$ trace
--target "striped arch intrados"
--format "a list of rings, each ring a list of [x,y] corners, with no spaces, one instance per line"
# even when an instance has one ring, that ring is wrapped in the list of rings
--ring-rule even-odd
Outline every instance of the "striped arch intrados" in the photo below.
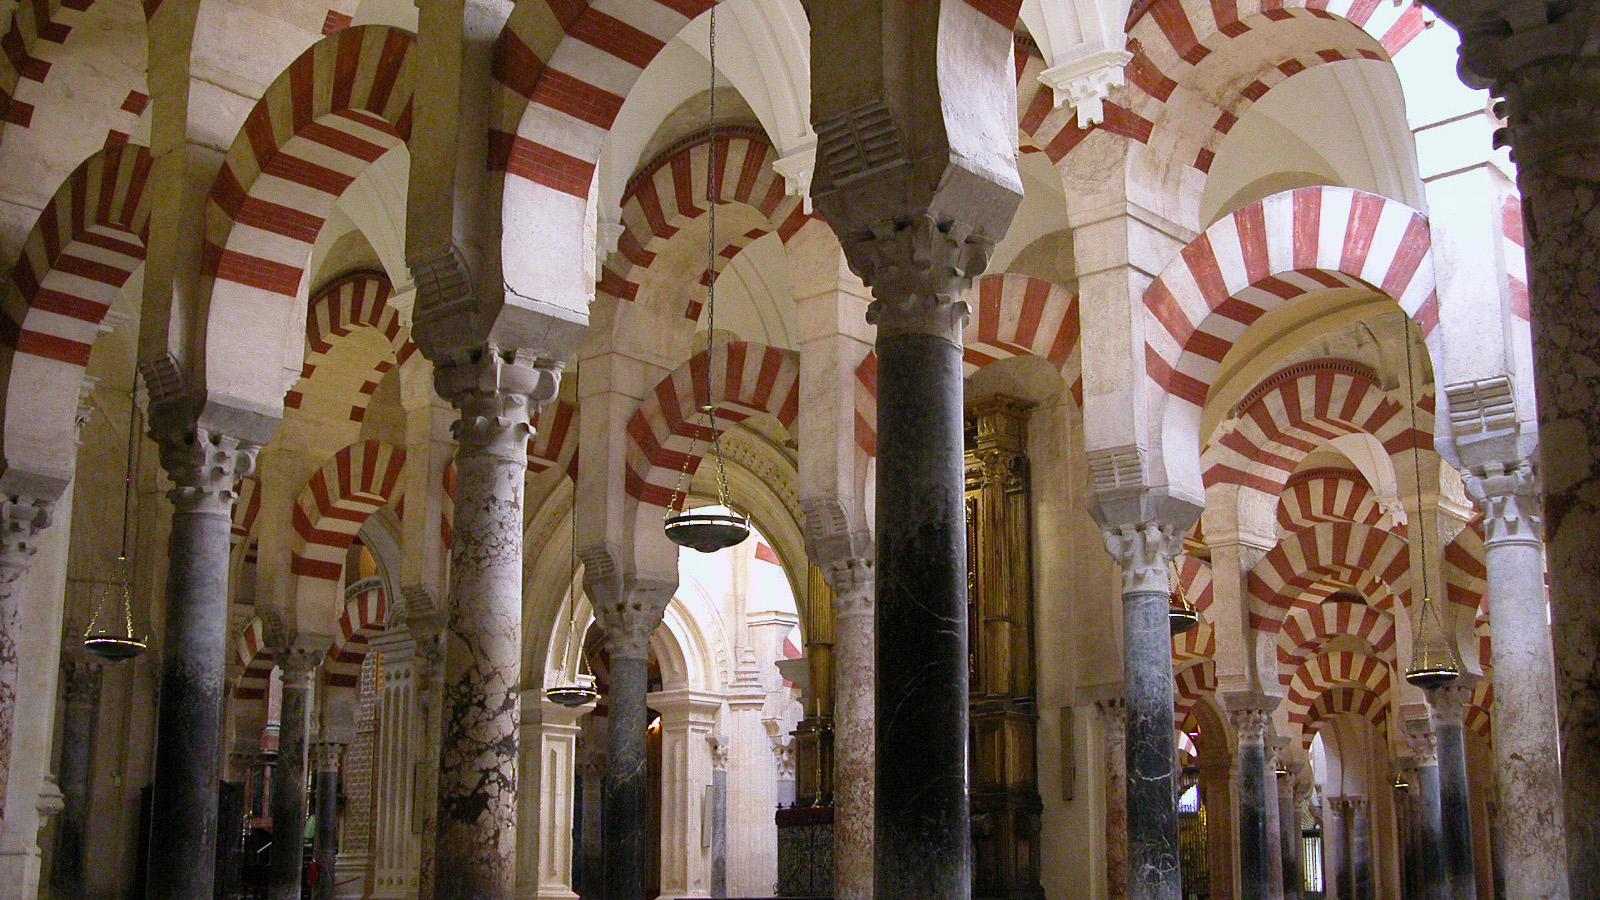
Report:
[[[1393,670],[1388,662],[1371,655],[1340,650],[1322,652],[1308,658],[1293,672],[1287,683],[1286,706],[1291,721],[1300,721],[1319,696],[1330,689],[1346,685],[1355,685],[1368,689],[1381,697],[1387,696],[1394,684]]]
[[[1286,531],[1294,531],[1324,523],[1349,522],[1375,527],[1384,527],[1385,512],[1366,478],[1355,469],[1323,467],[1296,472],[1288,479],[1280,495],[1275,517],[1279,527]],[[1390,527],[1399,535],[1406,536],[1407,523],[1397,523]]]
[[[1291,720],[1301,728],[1303,748],[1309,748],[1314,737],[1323,725],[1340,714],[1352,714],[1370,723],[1381,731],[1385,729],[1388,719],[1388,700],[1372,690],[1360,685],[1347,684],[1331,688],[1321,693],[1309,708],[1299,713],[1298,720],[1291,713]]]
[[[1206,696],[1214,693],[1218,685],[1214,660],[1206,659],[1176,669],[1174,673],[1174,689],[1175,721],[1179,729],[1187,732],[1195,723],[1195,708]]]
[[[662,508],[686,499],[673,491],[681,472],[693,477],[713,435],[698,407],[708,400],[717,404],[720,429],[758,415],[770,416],[792,434],[799,407],[799,359],[795,351],[736,340],[717,348],[710,358],[704,350],[661,380],[630,418],[627,425],[626,492],[637,501]]]
[[[350,596],[342,609],[336,633],[327,655],[326,682],[331,687],[358,687],[361,667],[369,648],[369,639],[383,632],[386,625],[389,604],[387,593],[378,579],[369,579],[372,583]]]
[[[1407,542],[1393,532],[1351,523],[1326,523],[1285,536],[1247,574],[1247,591],[1252,599],[1251,626],[1273,633],[1280,632],[1285,615],[1301,595],[1321,586],[1330,595],[1341,588],[1358,590],[1376,607],[1387,610],[1396,601],[1408,609],[1412,601],[1408,581],[1410,560]],[[1377,599],[1371,595],[1380,586],[1384,589]]]
[[[1202,408],[1228,352],[1261,316],[1298,298],[1322,290],[1347,288],[1386,295],[1415,321],[1431,345],[1439,316],[1430,230],[1425,216],[1401,203],[1359,190],[1322,186],[1282,191],[1223,217],[1181,250],[1144,293],[1146,375],[1167,407]]]
[[[1172,637],[1172,650],[1174,663],[1192,660],[1214,659],[1216,651],[1216,636],[1214,626],[1202,615],[1196,627]]]
[[[1395,664],[1396,624],[1392,615],[1369,604],[1334,601],[1321,603],[1314,607],[1296,607],[1286,616],[1283,628],[1278,637],[1277,654],[1280,680],[1287,684],[1293,673],[1309,658],[1320,652],[1330,642],[1347,636],[1359,640],[1378,658],[1391,665]]]
[[[307,310],[305,358],[299,380],[283,400],[286,408],[300,408],[319,367],[326,363],[338,343],[358,329],[370,329],[382,339],[385,352],[376,360],[363,360],[368,376],[358,388],[358,395],[351,405],[349,417],[352,422],[361,422],[373,394],[386,373],[410,360],[417,350],[407,326],[402,323],[399,310],[391,304],[392,286],[385,273],[362,271],[341,276],[313,293]]]
[[[241,668],[232,693],[235,698],[241,700],[264,700],[267,695],[271,673],[275,665],[274,655],[268,644],[268,625],[261,616],[255,616],[246,623],[234,643],[234,663]]]
[[[291,568],[295,574],[324,581],[336,582],[344,573],[345,553],[368,518],[375,512],[398,498],[400,477],[406,460],[405,451],[374,439],[344,447],[311,476],[297,498],[293,509],[294,551]]]
[[[1486,551],[1482,519],[1470,523],[1445,547],[1443,565],[1446,602],[1466,610],[1487,612],[1487,586]]]
[[[406,32],[386,26],[370,25],[345,28],[311,46],[280,75],[253,108],[227,154],[210,194],[207,218],[207,258],[209,274],[235,290],[284,297],[296,297],[313,243],[334,203],[361,173],[386,152],[410,140],[416,68],[409,52],[414,39]]]

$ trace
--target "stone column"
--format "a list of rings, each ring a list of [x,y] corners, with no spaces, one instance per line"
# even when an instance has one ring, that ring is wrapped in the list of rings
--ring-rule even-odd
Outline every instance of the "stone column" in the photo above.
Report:
[[[317,825],[314,839],[313,856],[317,863],[319,877],[314,894],[317,900],[330,900],[334,897],[337,867],[339,825],[338,797],[341,789],[340,766],[348,745],[340,742],[323,741],[316,744],[316,757]]]
[[[20,597],[23,580],[37,552],[36,538],[50,523],[54,502],[25,496],[2,496],[0,500],[0,815],[3,815],[12,754],[18,671],[18,641],[20,629]]]
[[[728,758],[729,740],[726,736],[708,735],[707,739],[712,756],[712,786],[711,896],[717,898],[728,898]]]
[[[253,469],[256,447],[181,421],[175,424],[159,407],[152,415],[152,436],[160,446],[161,465],[175,486],[167,495],[173,504],[157,724],[147,897],[188,899],[213,895],[217,832],[217,800],[229,617],[228,573],[232,509],[237,481]]]
[[[1426,691],[1436,745],[1442,836],[1442,878],[1440,882],[1449,900],[1476,900],[1476,883],[1470,800],[1463,723],[1464,709],[1472,694],[1471,686],[1463,683],[1468,678],[1464,676],[1452,685]]]
[[[489,346],[456,358],[436,360],[435,388],[461,412],[455,425],[457,486],[444,662],[444,686],[433,865],[437,875],[434,897],[510,896],[515,888],[515,845],[522,622],[523,494],[532,417],[538,404],[553,398],[559,384],[559,370],[528,353]]]
[[[861,687],[873,684],[875,676],[873,567],[870,559],[848,558],[827,564],[823,571],[834,594],[834,665],[836,684],[847,687],[834,693],[834,895],[837,900],[870,900],[873,896],[875,701],[874,693]]]
[[[62,676],[64,691],[58,784],[63,796],[63,808],[58,820],[51,883],[53,896],[65,898],[84,896],[85,835],[89,809],[96,712],[99,695],[101,664],[82,649],[80,635],[76,628],[69,630],[62,656]]]
[[[605,752],[597,747],[586,746],[590,740],[586,734],[579,742],[579,795],[577,799],[578,836],[579,848],[573,888],[583,895],[601,896],[605,879],[603,825],[604,783],[607,767]],[[592,719],[589,727],[595,727]]]
[[[650,636],[661,622],[675,586],[667,582],[637,579],[607,572],[607,564],[593,554],[584,553],[585,589],[594,606],[597,622],[605,634],[610,663],[610,688],[604,700],[607,711],[607,777],[604,783],[604,844],[605,896],[609,898],[643,897],[648,859],[646,809],[648,782],[646,766],[647,678]]]
[[[709,897],[711,891],[711,848],[703,819],[704,799],[714,780],[710,736],[723,701],[720,695],[688,690],[677,690],[650,695],[649,705],[661,714],[662,767],[661,778],[660,887],[662,900]],[[769,878],[776,879],[776,866]]]
[[[313,674],[327,648],[298,641],[294,646],[274,648],[274,660],[280,672],[281,686],[280,725],[277,760],[273,777],[270,806],[273,838],[270,869],[269,897],[273,900],[299,900],[301,893],[307,786],[306,782]]]
[[[1128,852],[1126,717],[1123,700],[1119,698],[1097,701],[1095,705],[1103,731],[1103,750],[1106,768],[1105,795],[1105,825],[1107,900],[1125,900],[1128,896],[1129,859]]]
[[[572,879],[574,794],[578,737],[582,729],[578,721],[593,711],[593,704],[572,708],[546,701],[539,690],[524,693],[524,704],[538,704],[536,733],[526,726],[522,780],[519,786],[529,803],[518,810],[524,837],[519,846],[518,897],[542,900],[576,900]]]
[[[1558,745],[1555,687],[1544,577],[1544,548],[1541,540],[1537,484],[1529,463],[1519,465],[1478,467],[1465,473],[1468,491],[1484,514],[1488,604],[1492,639],[1495,703],[1495,733],[1500,819],[1498,848],[1503,851],[1505,883],[1510,896],[1518,899],[1567,897],[1560,761],[1552,749]]]
[[[1348,809],[1348,834],[1352,888],[1351,895],[1354,900],[1375,900],[1374,871],[1369,810],[1369,801],[1363,797],[1346,798]]]
[[[1345,797],[1325,797],[1323,807],[1324,896],[1333,900],[1353,900],[1352,881],[1350,874]]]
[[[1284,861],[1277,771],[1280,763],[1280,755],[1288,744],[1288,739],[1274,736],[1266,739],[1267,748],[1263,787],[1268,870],[1268,896],[1274,900],[1281,900],[1284,895]]]
[[[1254,693],[1224,695],[1232,727],[1237,731],[1240,798],[1239,814],[1241,878],[1241,892],[1244,900],[1267,900],[1271,895],[1271,861],[1268,846],[1267,782],[1270,777],[1265,742],[1271,709],[1277,699]]]
[[[370,640],[372,651],[383,654],[383,680],[377,717],[378,729],[374,760],[373,897],[388,900],[417,896],[420,859],[414,808],[416,750],[421,738],[420,711],[418,707],[415,644],[404,628],[389,630]]]
[[[1302,841],[1298,803],[1296,797],[1297,786],[1292,770],[1276,775],[1279,810],[1278,816],[1281,851],[1283,897],[1287,900],[1300,900],[1303,886]]]
[[[1600,439],[1600,385],[1593,373],[1600,369],[1600,341],[1595,340],[1595,300],[1600,270],[1600,167],[1600,57],[1595,50],[1599,28],[1590,3],[1492,3],[1487,0],[1432,0],[1432,6],[1462,33],[1460,74],[1471,84],[1506,100],[1497,110],[1508,123],[1495,140],[1511,147],[1522,197],[1527,246],[1533,354],[1550,567],[1551,617],[1566,811],[1567,865],[1572,896],[1600,896],[1600,819],[1593,815],[1596,784],[1600,784],[1600,676],[1594,649],[1600,645],[1600,619],[1593,607],[1600,589],[1600,506],[1592,487],[1600,473],[1600,458],[1593,449]],[[1531,823],[1544,834],[1554,834],[1555,824]],[[1525,864],[1542,864],[1551,854],[1534,854]],[[1527,789],[1502,775],[1514,794]],[[1525,896],[1561,896],[1558,883],[1551,893]],[[1551,756],[1547,744],[1537,755]]]
[[[1154,522],[1106,529],[1106,546],[1122,568],[1122,582],[1125,702],[1126,706],[1127,805],[1130,896],[1139,900],[1177,900],[1181,895],[1174,762],[1176,756],[1171,641],[1168,619],[1168,564],[1181,550],[1182,530]]]
[[[1423,888],[1422,896],[1428,900],[1449,900],[1443,889],[1445,882],[1443,820],[1440,793],[1440,779],[1436,740],[1430,723],[1419,719],[1406,722],[1407,739],[1414,754],[1415,770],[1411,791],[1415,812],[1415,830],[1413,841],[1418,879]]]

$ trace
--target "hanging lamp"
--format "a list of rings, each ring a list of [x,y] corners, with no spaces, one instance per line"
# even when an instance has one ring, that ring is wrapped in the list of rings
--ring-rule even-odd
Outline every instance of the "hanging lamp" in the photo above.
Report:
[[[589,668],[586,641],[580,641],[577,669],[572,682],[562,682],[575,628],[575,615],[578,593],[575,582],[568,599],[569,615],[568,626],[561,656],[557,684],[545,690],[546,699],[563,707],[576,708],[597,701],[598,695],[592,675],[584,682],[585,670]],[[578,572],[576,547],[577,541],[576,515],[577,499],[576,484],[574,481],[573,508],[570,518],[569,571],[575,581]],[[581,435],[581,396],[578,392],[581,375],[581,360],[575,360],[573,381],[576,410],[574,432]]]
[[[703,418],[715,469],[718,503],[713,506],[688,509],[688,488],[696,438],[691,432],[691,444],[668,505],[663,524],[665,535],[674,543],[707,554],[740,544],[749,537],[751,530],[749,518],[737,512],[731,502],[717,424],[718,406],[710,397],[715,347],[716,278],[712,275],[707,288],[706,377],[704,398],[698,398],[697,411]],[[717,256],[717,227],[718,185],[716,99],[716,10],[714,6],[710,11],[709,53],[710,71],[708,129],[707,196],[709,208],[706,271],[713,273]]]
[[[120,550],[113,562],[111,580],[100,590],[83,638],[83,645],[86,652],[111,661],[130,659],[144,653],[149,643],[135,633],[133,618],[133,603],[128,542],[136,455],[139,448],[137,440],[137,402],[135,393],[130,393],[130,409],[124,483],[124,507],[122,513]]]
[[[1417,530],[1419,535],[1422,564],[1422,600],[1411,663],[1405,675],[1406,682],[1426,690],[1436,689],[1452,683],[1460,677],[1460,663],[1429,589],[1427,536],[1429,528],[1424,519],[1420,473],[1420,449],[1413,448],[1414,480],[1418,502]],[[1412,434],[1417,434],[1417,399],[1414,377],[1412,343],[1408,324],[1403,324],[1405,331],[1405,349]]]
[[[1181,576],[1175,558],[1169,565],[1169,628],[1173,636],[1188,632],[1198,627],[1200,620],[1198,612],[1188,600],[1182,584]]]

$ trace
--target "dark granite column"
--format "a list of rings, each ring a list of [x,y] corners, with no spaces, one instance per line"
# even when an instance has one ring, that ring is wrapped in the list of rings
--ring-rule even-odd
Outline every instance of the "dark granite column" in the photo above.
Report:
[[[1437,755],[1442,835],[1444,896],[1454,900],[1476,900],[1476,885],[1468,775],[1463,728],[1464,706],[1471,698],[1472,688],[1460,682],[1427,692]]]
[[[1325,895],[1336,900],[1353,900],[1353,876],[1351,871],[1348,832],[1348,806],[1344,797],[1324,797],[1324,829],[1323,842],[1325,875],[1332,876],[1325,881]]]
[[[1283,896],[1287,900],[1300,900],[1302,895],[1303,877],[1301,857],[1302,847],[1301,828],[1299,818],[1299,805],[1296,798],[1297,784],[1291,771],[1275,775],[1278,793]]]
[[[435,897],[509,897],[515,886],[515,842],[522,628],[523,494],[532,417],[538,404],[553,398],[559,385],[559,369],[523,352],[489,346],[453,358],[435,360],[435,388],[461,412],[455,425],[457,489],[447,620],[433,868]]]
[[[1600,399],[1600,330],[1597,326],[1596,297],[1600,295],[1600,95],[1600,23],[1590,3],[1508,3],[1485,0],[1432,0],[1430,4],[1462,34],[1460,74],[1470,83],[1506,100],[1497,110],[1507,122],[1495,141],[1511,148],[1522,198],[1527,251],[1534,368],[1536,381],[1555,674],[1565,798],[1567,860],[1571,897],[1600,897],[1600,817],[1594,815],[1596,784],[1600,784],[1600,669],[1595,662],[1595,648],[1600,645],[1600,618],[1593,603],[1600,587]]]
[[[1126,727],[1129,896],[1135,900],[1177,900],[1181,895],[1174,765],[1175,755],[1174,689],[1171,661],[1171,635],[1168,620],[1169,594],[1167,566],[1181,549],[1182,529],[1169,525],[1148,523],[1105,530],[1107,546],[1122,568],[1122,591]]]
[[[1415,808],[1415,828],[1413,846],[1416,857],[1417,876],[1422,889],[1421,896],[1427,900],[1450,900],[1443,889],[1445,883],[1443,817],[1440,799],[1440,779],[1436,743],[1430,722],[1414,720],[1406,723],[1407,738],[1414,755],[1415,767],[1410,794]]]
[[[269,893],[270,900],[299,900],[301,894],[304,834],[306,818],[308,744],[313,672],[324,654],[316,647],[301,645],[274,648],[274,660],[280,672],[281,686],[280,725],[278,751],[272,782],[270,806],[273,838],[270,868]]]
[[[609,570],[596,554],[584,552],[585,586],[606,639],[605,648],[609,655],[609,688],[603,701],[607,712],[607,775],[604,783],[603,818],[606,899],[644,897],[648,861],[646,807],[648,784],[646,745],[649,638],[662,619],[675,587],[671,582],[598,574]]]
[[[313,856],[318,868],[318,879],[314,896],[318,900],[332,900],[335,892],[339,829],[338,795],[341,789],[340,766],[347,744],[324,741],[316,744],[316,787],[317,805],[316,810],[317,826],[314,839]]]
[[[167,494],[173,505],[156,737],[147,897],[186,900],[213,895],[216,852],[218,795],[229,610],[228,571],[232,509],[237,479],[249,473],[254,465],[255,447],[197,427],[158,407],[151,414],[151,435],[160,445],[161,464],[175,487]]]
[[[1237,733],[1240,794],[1239,804],[1240,852],[1242,897],[1246,900],[1267,900],[1271,895],[1271,860],[1268,845],[1267,780],[1274,776],[1269,772],[1264,733],[1270,721],[1270,710],[1277,700],[1255,693],[1229,694],[1224,697],[1231,723]]]
[[[1268,864],[1268,897],[1272,900],[1281,900],[1284,896],[1284,870],[1282,832],[1280,819],[1279,786],[1277,772],[1280,762],[1280,756],[1288,744],[1288,738],[1273,736],[1266,739],[1267,748],[1264,778],[1264,805],[1266,813],[1266,833]]]
[[[79,629],[70,628],[62,655],[62,678],[64,690],[58,783],[64,805],[58,817],[51,881],[52,894],[63,899],[84,896],[85,835],[89,806],[96,711],[99,696],[101,663],[83,651]]]
[[[1414,762],[1410,758],[1396,759],[1395,766],[1397,775],[1407,786],[1402,790],[1397,790],[1395,796],[1395,820],[1398,837],[1397,843],[1400,856],[1400,867],[1402,895],[1407,898],[1415,898],[1422,895],[1421,878],[1418,871],[1420,859],[1416,839],[1418,828],[1418,804],[1415,797],[1417,773]]]
[[[1363,797],[1349,798],[1349,841],[1351,860],[1350,869],[1353,881],[1352,897],[1356,900],[1375,900],[1374,871],[1369,811],[1369,801]]]

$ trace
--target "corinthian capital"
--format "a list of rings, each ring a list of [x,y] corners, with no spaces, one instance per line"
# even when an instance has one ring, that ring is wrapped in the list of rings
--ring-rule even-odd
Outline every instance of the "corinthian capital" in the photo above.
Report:
[[[460,410],[461,418],[453,427],[462,455],[489,454],[516,460],[525,459],[528,440],[532,433],[531,420],[539,405],[554,398],[559,388],[561,366],[526,350],[506,350],[490,344],[454,358],[439,361],[435,369],[435,385],[440,395]]]
[[[1183,531],[1171,524],[1156,522],[1144,522],[1130,525],[1110,526],[1103,529],[1103,534],[1108,550],[1122,568],[1123,594],[1142,593],[1166,593],[1170,590],[1168,565],[1182,550]]]
[[[943,337],[959,344],[970,311],[960,297],[975,277],[984,271],[995,242],[960,222],[935,219],[932,215],[926,214],[882,224],[847,236],[843,242],[848,261],[866,285],[872,288],[875,299],[868,309],[868,321],[878,326],[880,336],[899,334],[925,334]]]
[[[178,512],[205,513],[228,516],[237,497],[237,481],[253,472],[259,445],[200,425],[183,411],[156,406],[150,413],[150,437],[158,443],[161,465],[174,486],[167,494]]]
[[[7,587],[16,582],[26,570],[37,551],[36,538],[50,524],[54,501],[20,495],[0,495],[0,587]]]
[[[665,580],[618,574],[588,575],[590,553],[580,552],[586,562],[585,590],[592,602],[597,622],[606,636],[609,651],[614,658],[648,659],[650,637],[663,620],[664,614],[677,585]]]
[[[1513,465],[1492,464],[1464,470],[1463,475],[1467,492],[1483,513],[1486,540],[1490,543],[1505,542],[1539,542],[1542,523],[1539,486],[1531,465],[1524,461]]]

